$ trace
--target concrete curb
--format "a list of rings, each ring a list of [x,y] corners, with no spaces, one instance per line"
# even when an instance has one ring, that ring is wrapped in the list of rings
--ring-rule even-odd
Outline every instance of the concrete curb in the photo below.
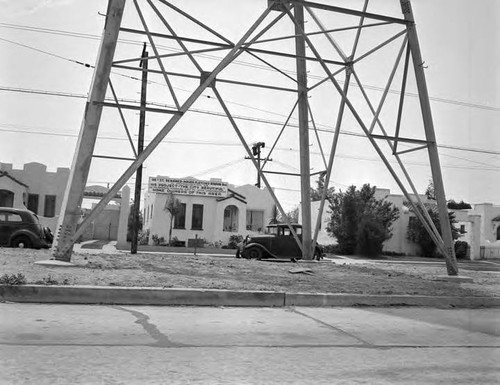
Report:
[[[34,285],[0,286],[0,299],[4,301],[23,302],[82,304],[116,304],[139,305],[175,305],[208,306],[237,306],[260,307],[283,307],[285,293],[281,292],[217,290],[207,289],[162,288],[140,287],[110,287],[88,286],[56,286]]]
[[[500,297],[463,297],[441,296],[423,296],[401,295],[371,295],[357,294],[331,293],[320,294],[298,293],[286,293],[285,306],[335,307],[370,306],[378,307],[395,306],[408,306],[431,307],[444,308],[448,307],[467,308],[490,307],[500,307]]]
[[[348,294],[342,293],[292,293],[261,291],[238,291],[211,289],[195,289],[173,288],[74,286],[21,285],[17,286],[0,285],[0,301],[36,303],[93,304],[150,305],[190,306],[273,307],[293,306],[304,307],[336,307],[369,306],[381,307],[390,306],[402,306],[476,308],[481,307],[500,307],[500,297],[461,297],[439,296],[383,295]]]

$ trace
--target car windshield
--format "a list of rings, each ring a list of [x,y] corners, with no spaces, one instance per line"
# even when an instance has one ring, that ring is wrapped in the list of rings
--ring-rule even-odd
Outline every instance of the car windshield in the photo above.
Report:
[[[278,227],[274,226],[270,227],[267,227],[267,233],[273,235],[278,235]]]
[[[292,232],[291,232],[289,227],[287,226],[268,226],[267,229],[266,233],[271,235],[288,236],[292,236]],[[293,226],[294,230],[296,231],[297,235],[301,235],[302,233],[302,227],[298,226]]]
[[[282,230],[282,235],[289,236],[293,236],[293,234],[291,231],[289,227],[283,227]],[[295,227],[295,226],[293,227],[297,234],[297,235],[301,235],[302,233],[302,228],[300,227]]]

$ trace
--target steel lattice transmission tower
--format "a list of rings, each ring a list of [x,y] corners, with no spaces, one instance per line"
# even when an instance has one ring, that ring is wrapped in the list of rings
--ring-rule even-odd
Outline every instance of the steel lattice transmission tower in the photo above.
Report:
[[[299,0],[261,0],[263,12],[238,40],[233,41],[167,0],[127,0],[127,11],[134,13],[140,29],[122,26],[126,0],[109,0],[104,31],[79,137],[63,202],[53,249],[55,259],[69,262],[74,243],[108,203],[178,123],[205,91],[212,92],[282,214],[286,218],[283,208],[273,191],[267,175],[277,173],[265,169],[266,159],[260,169],[240,126],[238,118],[232,114],[220,90],[226,84],[295,95],[290,112],[271,148],[268,159],[293,115],[297,111],[299,134],[300,173],[280,173],[301,179],[302,242],[290,226],[296,240],[301,247],[305,259],[310,259],[312,248],[317,238],[340,135],[348,114],[378,154],[404,195],[410,208],[422,223],[445,258],[448,275],[457,275],[458,271],[454,250],[425,75],[411,4],[409,0],[394,0],[400,12],[397,16],[374,11],[377,1],[369,5],[366,0],[357,8],[350,9],[333,5],[334,1],[311,2]],[[141,153],[137,153],[130,139],[134,156],[130,164],[103,198],[83,221],[79,224],[82,199],[94,152],[103,107],[118,109],[129,139],[130,135],[122,111],[128,108],[171,116]],[[118,60],[114,59],[119,37],[123,34],[146,37],[153,54],[147,58],[151,64],[156,63],[156,69],[150,67],[147,71],[160,77],[168,89],[171,108],[158,108],[121,103],[111,83],[111,70],[116,67],[122,71],[145,71],[136,64],[143,60],[140,56]],[[435,227],[405,165],[403,155],[419,151],[427,152],[438,206],[442,237]],[[311,224],[310,183],[311,174],[310,167],[310,131],[315,133],[323,158],[325,185],[316,224]],[[328,109],[335,112],[331,141],[325,146],[330,156],[325,156],[314,118],[311,98],[315,92],[327,85],[333,97]],[[273,79],[281,79],[276,83],[225,78],[225,71],[240,57],[250,57],[275,72]],[[360,69],[374,56],[378,58],[372,68],[392,66],[377,106],[360,80]],[[406,133],[404,119],[406,88],[411,75],[417,90],[423,127],[420,136],[415,132]],[[399,82],[397,113],[390,127],[383,123],[383,108],[396,78]],[[172,14],[203,31],[205,38],[178,34],[166,14]],[[199,81],[184,101],[179,98],[173,85],[173,78]],[[194,72],[169,72],[169,60],[185,59]],[[210,70],[199,60],[202,53],[217,52],[224,54]],[[163,54],[157,42],[161,38],[177,43],[178,52]],[[293,73],[272,62],[273,58],[296,62]],[[313,82],[307,70],[314,66],[323,72],[323,80]],[[348,22],[343,26],[329,25],[337,16]],[[364,106],[357,105],[352,97],[354,87]],[[153,16],[162,31],[152,31],[150,27]],[[380,52],[395,45],[395,51],[380,58]],[[348,45],[339,43],[347,33],[352,34]],[[373,41],[377,31],[385,31],[386,37]],[[224,10],[220,10],[221,20],[218,25],[232,22],[224,17]]]

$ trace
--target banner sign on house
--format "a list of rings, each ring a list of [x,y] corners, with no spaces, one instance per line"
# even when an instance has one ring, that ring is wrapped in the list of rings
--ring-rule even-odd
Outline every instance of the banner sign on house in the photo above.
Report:
[[[228,183],[226,182],[211,180],[213,181],[206,181],[194,179],[182,179],[162,177],[149,177],[148,192],[155,193],[171,193],[175,195],[190,195],[212,197],[223,197],[227,196],[228,188]]]

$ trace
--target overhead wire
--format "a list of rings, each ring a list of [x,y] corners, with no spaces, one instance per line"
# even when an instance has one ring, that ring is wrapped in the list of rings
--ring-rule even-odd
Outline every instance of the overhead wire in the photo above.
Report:
[[[240,147],[241,144],[234,142],[206,141],[178,139],[164,139],[161,143],[169,143],[185,145],[194,145],[225,146]],[[33,132],[32,130],[5,128],[0,128],[0,132],[7,132],[27,134],[34,135],[32,134],[78,138],[77,134],[49,132]],[[486,171],[500,171],[500,167],[498,166],[488,165],[488,167],[472,167],[460,165],[456,165],[442,164],[441,167],[445,168],[471,170]],[[336,157],[343,159],[350,159],[359,161],[376,162],[381,161],[377,158],[373,158],[349,155],[345,154],[336,154]],[[105,140],[110,140],[125,141],[128,139],[124,137],[123,138],[110,136],[100,135],[98,139]],[[274,163],[281,165],[281,166],[298,172],[298,169],[288,164],[273,159]],[[404,164],[415,166],[421,166],[425,167],[429,165],[422,162],[416,162],[408,161]],[[275,150],[284,151],[300,152],[299,150],[290,148],[279,147]],[[320,152],[311,151],[310,154],[320,156]],[[468,159],[460,158],[456,158],[459,159],[468,161]],[[391,163],[396,164],[394,161],[388,161]],[[5,126],[1,122],[0,126]],[[149,143],[146,139],[145,144]]]
[[[73,33],[66,31],[51,30],[42,28],[38,28],[0,23],[0,27],[8,27],[46,33],[59,34],[67,36],[87,38],[100,39],[100,37],[96,35]],[[84,66],[88,68],[95,68],[92,65],[31,46],[0,37],[0,40],[16,45],[63,60]],[[500,111],[500,108],[474,104],[442,98],[436,98],[430,97],[430,99],[441,102],[455,104],[475,108],[479,108],[489,110]],[[500,152],[491,150],[477,149],[464,147],[447,145],[439,145],[439,147],[456,150],[465,151],[495,155],[500,155]],[[23,90],[18,92],[35,93],[49,95],[82,98],[88,96],[81,94],[61,93],[38,90]],[[277,113],[239,103],[231,102],[240,106],[278,115]],[[141,79],[132,76],[114,72],[114,74],[132,79],[136,81]],[[384,88],[367,85],[364,85],[365,88],[380,91]],[[341,132],[346,135],[365,137],[362,134],[350,132]],[[443,166],[454,168],[479,169],[479,168],[460,166]],[[126,41],[120,39],[121,42],[132,44],[143,44],[132,40]],[[72,136],[67,134],[66,135],[53,133],[41,133],[39,134],[62,136]],[[265,119],[256,119],[259,121],[267,123],[275,124],[278,122],[271,122]],[[187,141],[181,141],[186,144],[207,144],[198,142],[195,143]],[[476,162],[469,159],[457,158],[479,164],[487,165],[487,164]],[[162,49],[180,51],[173,48],[163,46]],[[406,93],[404,95],[414,96],[418,97],[418,94]],[[495,170],[498,168],[483,168],[480,170]],[[205,55],[216,59],[221,60],[217,56],[211,55]],[[102,137],[102,139],[119,139],[110,137]],[[164,84],[151,81],[147,83],[155,83],[160,85]],[[0,90],[7,90],[7,87],[0,87]],[[188,92],[188,90],[176,87],[178,89]],[[355,158],[358,160],[368,160],[370,159]],[[330,132],[333,130],[319,130],[322,131]],[[201,95],[205,97],[212,98],[208,95]],[[391,89],[390,92],[400,92]],[[309,74],[308,77],[314,77],[314,75]],[[208,111],[203,111],[203,113],[211,113]],[[243,65],[249,63],[239,63]],[[258,66],[264,68],[266,66]]]
[[[26,93],[65,97],[80,98],[87,98],[88,95],[65,92],[50,91],[7,87],[0,86],[0,91],[6,91]],[[500,155],[500,151],[476,148],[465,147],[443,144],[439,144],[438,147],[453,150],[487,154],[490,155]],[[250,117],[242,115],[233,115],[237,119],[245,120],[274,125],[281,125],[281,122],[273,121],[266,119]],[[191,109],[191,111],[206,114],[220,116],[226,116],[222,113],[200,109]],[[366,137],[366,135],[362,133],[358,133],[347,130],[340,130],[342,135],[361,137]],[[158,107],[172,108],[172,105],[149,101],[146,104]],[[327,129],[328,126],[317,124],[318,126],[327,128],[318,128],[318,131],[329,133],[333,133],[333,129]],[[139,101],[128,99],[119,99],[119,101],[139,103]],[[298,127],[294,124],[288,124],[292,127]]]
[[[43,33],[72,37],[97,40],[102,39],[99,35],[60,30],[6,23],[0,23],[0,27]],[[462,101],[439,97],[429,96],[429,100],[467,107],[495,111],[500,111],[500,107],[490,106],[482,104]],[[2,40],[57,57],[81,64],[83,63],[67,58],[16,42],[6,39],[0,38]],[[268,66],[237,60],[236,59],[233,63],[254,68],[272,71]],[[128,39],[118,39],[118,42],[142,46],[143,42],[136,41]],[[160,45],[156,46],[161,49],[174,52],[182,52],[182,50],[177,48]],[[383,87],[364,84],[363,88],[379,91],[384,91]],[[204,57],[215,60],[220,60],[220,56],[204,54],[194,54],[197,56]],[[308,73],[309,78],[320,80],[325,78],[322,76]],[[405,96],[418,97],[418,94],[410,92],[405,92]],[[389,93],[401,94],[399,90],[390,89]],[[292,71],[284,71],[292,74],[296,73]],[[84,65],[88,67],[94,67],[88,64]],[[357,86],[353,82],[352,86]]]

